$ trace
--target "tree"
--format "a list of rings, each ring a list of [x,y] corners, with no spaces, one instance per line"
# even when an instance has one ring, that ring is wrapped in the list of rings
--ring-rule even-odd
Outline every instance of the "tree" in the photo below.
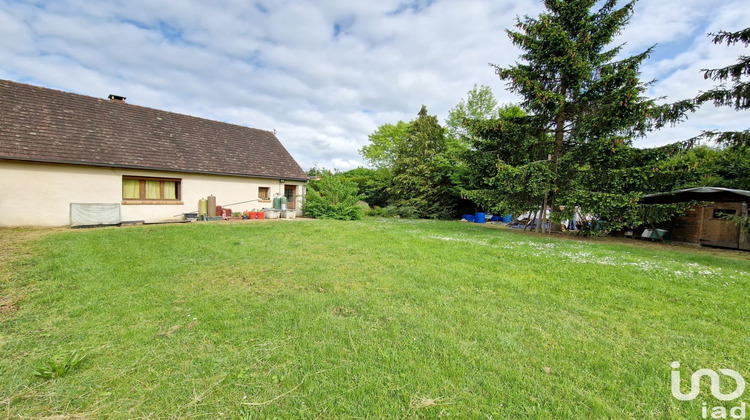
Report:
[[[659,223],[685,210],[686,204],[665,205],[646,205],[640,203],[640,197],[646,193],[661,192],[690,187],[700,182],[706,168],[691,166],[688,160],[679,162],[678,157],[690,152],[690,145],[678,143],[653,148],[643,149],[635,148],[623,142],[617,143],[602,141],[593,141],[577,149],[564,159],[568,162],[573,162],[568,173],[572,181],[565,185],[567,202],[574,203],[584,209],[583,213],[594,215],[598,225],[607,230],[632,229],[643,224]]]
[[[316,165],[309,169],[306,173],[309,177],[317,177],[321,178],[326,176],[330,176],[334,175],[334,172],[326,168],[320,168]]]
[[[714,147],[703,145],[680,152],[662,163],[660,170],[681,174],[676,189],[706,186],[710,186],[746,190],[750,190],[750,148],[722,147]]]
[[[722,149],[716,159],[714,169],[709,176],[710,185],[714,186],[737,189],[750,190],[750,147],[734,147]]]
[[[393,184],[390,191],[397,203],[403,206],[411,206],[415,208],[419,217],[430,218],[449,218],[454,215],[456,203],[459,198],[455,187],[451,179],[451,166],[450,161],[446,155],[448,148],[444,131],[438,122],[437,117],[428,115],[427,108],[423,105],[416,119],[409,124],[409,128],[405,141],[396,147],[396,156],[393,166]]]
[[[396,152],[400,146],[404,143],[409,129],[409,124],[399,120],[395,125],[390,123],[382,125],[374,132],[368,136],[370,144],[360,149],[360,153],[370,165],[380,168],[392,168],[396,159]]]
[[[500,78],[506,81],[509,89],[523,97],[522,106],[528,113],[526,135],[538,139],[540,145],[547,136],[551,136],[552,142],[547,162],[535,162],[536,172],[527,167],[509,167],[529,179],[528,185],[538,190],[545,184],[541,207],[550,205],[555,212],[562,207],[573,208],[581,202],[609,203],[618,208],[622,203],[606,191],[593,190],[577,181],[579,172],[588,170],[593,162],[606,162],[608,150],[624,150],[619,146],[629,146],[634,138],[670,122],[679,121],[692,106],[689,100],[666,106],[656,106],[654,100],[642,96],[649,84],[639,81],[639,67],[650,54],[651,49],[630,57],[616,59],[622,48],[621,44],[612,47],[614,40],[632,16],[634,0],[617,9],[618,0],[544,0],[546,11],[537,18],[525,17],[517,21],[517,31],[507,30],[512,42],[522,49],[521,62],[506,68],[493,65]],[[602,4],[598,10],[592,10],[596,4]]]
[[[468,134],[464,124],[468,120],[484,120],[498,118],[498,104],[490,87],[485,85],[478,86],[475,84],[473,88],[467,93],[467,98],[463,99],[449,111],[448,117],[445,121],[445,125],[448,131],[448,136],[452,138],[458,139]]]
[[[519,106],[507,105],[499,109],[497,118],[466,120],[464,124],[468,132],[469,149],[462,160],[466,163],[465,175],[461,183],[463,195],[469,198],[487,211],[517,214],[539,208],[549,183],[547,157],[552,150],[552,143],[549,136],[538,137],[528,123],[528,116]]]
[[[356,183],[358,187],[360,198],[371,206],[386,207],[389,203],[388,189],[392,184],[392,176],[391,171],[387,168],[370,169],[361,167],[337,174],[335,174],[343,180]]]
[[[303,210],[306,216],[322,219],[351,220],[362,219],[362,208],[356,205],[359,200],[357,185],[353,182],[343,180],[336,176],[325,175],[319,180],[310,182]]]
[[[703,92],[696,97],[696,102],[701,105],[707,102],[713,102],[715,106],[732,106],[736,110],[745,110],[750,109],[750,82],[743,81],[741,77],[750,75],[750,56],[740,56],[736,64],[716,69],[703,69],[704,78],[720,82],[723,84],[706,92]],[[704,136],[715,140],[720,143],[736,146],[750,146],[750,130],[740,131],[728,131],[724,132],[710,131],[704,132]],[[725,42],[729,45],[733,45],[739,42],[747,47],[750,43],[750,27],[736,32],[728,32],[722,31],[716,34],[712,34],[714,44],[721,44]],[[723,83],[727,81],[731,81],[733,86],[727,87]]]

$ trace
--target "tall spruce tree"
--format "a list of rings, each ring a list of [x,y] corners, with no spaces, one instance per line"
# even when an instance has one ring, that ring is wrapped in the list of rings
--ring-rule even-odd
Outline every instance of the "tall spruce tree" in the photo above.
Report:
[[[704,78],[714,80],[722,83],[717,87],[706,92],[702,92],[696,99],[697,104],[703,104],[707,102],[712,102],[717,106],[731,106],[738,110],[745,110],[750,109],[750,82],[741,80],[743,76],[750,76],[750,56],[740,56],[736,64],[716,69],[703,69]],[[750,130],[740,131],[729,131],[723,132],[711,131],[705,132],[704,136],[711,138],[720,143],[738,146],[750,146]],[[722,31],[716,34],[709,34],[714,36],[713,41],[716,45],[726,42],[730,46],[741,42],[747,47],[750,43],[750,27],[736,32]],[[723,83],[728,81],[732,82],[732,87],[726,87]]]
[[[521,105],[530,114],[526,121],[534,130],[526,130],[539,140],[550,136],[553,143],[546,164],[546,170],[539,170],[540,180],[529,184],[539,188],[540,183],[546,183],[542,206],[551,206],[554,212],[562,206],[572,208],[582,201],[596,202],[613,199],[613,195],[576,183],[578,171],[591,169],[590,161],[607,160],[606,151],[630,145],[633,139],[668,121],[679,120],[691,104],[656,106],[654,100],[642,96],[649,84],[639,80],[639,67],[650,54],[651,49],[630,57],[617,59],[623,47],[612,43],[632,16],[635,0],[629,1],[618,9],[616,0],[544,0],[546,10],[536,18],[526,16],[518,21],[516,30],[507,30],[510,40],[523,51],[519,62],[509,67],[493,66],[500,78],[506,81],[509,89],[524,98]],[[593,8],[598,4],[602,5],[597,11]]]
[[[437,117],[428,115],[426,106],[422,106],[417,118],[410,123],[405,141],[397,146],[393,168],[393,181],[390,192],[399,205],[414,207],[418,216],[425,218],[439,218],[443,219],[453,217],[458,199],[456,188],[451,179],[451,164],[447,154],[448,146],[444,130],[438,122]]]

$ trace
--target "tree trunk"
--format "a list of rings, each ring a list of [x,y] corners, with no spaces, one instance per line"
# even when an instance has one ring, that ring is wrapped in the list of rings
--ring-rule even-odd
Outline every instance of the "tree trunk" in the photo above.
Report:
[[[565,119],[566,103],[565,98],[566,92],[566,88],[563,84],[560,93],[563,98],[563,101],[557,114],[555,120],[555,144],[552,159],[552,163],[554,166],[554,175],[550,193],[549,194],[549,204],[553,212],[559,211],[559,207],[556,203],[556,190],[559,185],[559,170],[560,166],[559,162],[564,153],[564,138],[566,117]]]
[[[544,221],[546,218],[546,209],[547,205],[548,195],[546,192],[542,203],[541,209],[536,220],[537,221],[536,232],[544,232]]]

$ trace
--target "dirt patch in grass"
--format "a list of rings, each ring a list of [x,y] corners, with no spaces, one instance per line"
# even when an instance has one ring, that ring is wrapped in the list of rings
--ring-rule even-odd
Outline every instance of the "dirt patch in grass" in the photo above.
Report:
[[[65,228],[0,228],[0,249],[4,250],[0,255],[0,276],[3,272],[3,268],[9,263],[31,255],[31,251],[28,244],[37,239],[51,234],[60,232],[69,229]]]
[[[18,303],[17,299],[13,299],[8,297],[2,297],[0,300],[0,318],[8,316],[18,310],[17,302]]]
[[[335,316],[342,317],[349,317],[355,315],[357,312],[357,310],[352,308],[339,306],[335,306],[331,311]]]
[[[17,228],[5,229],[0,229],[0,249],[4,250],[0,254],[0,321],[8,319],[14,316],[18,312],[20,305],[20,301],[30,292],[25,288],[13,288],[9,291],[7,287],[12,281],[17,269],[15,263],[33,255],[33,250],[31,244],[35,240],[53,233],[62,231],[66,228]]]
[[[424,396],[415,395],[411,397],[410,404],[410,409],[417,410],[434,406],[445,405],[452,404],[452,400],[439,397],[437,398],[431,398]]]
[[[230,287],[235,290],[261,296],[275,296],[279,294],[303,289],[304,286],[296,283],[293,277],[291,277],[283,267],[269,266],[264,263],[253,263],[249,264],[225,265],[206,265],[194,268],[184,279],[183,287],[187,290],[200,291],[207,293],[212,293],[218,288]]]

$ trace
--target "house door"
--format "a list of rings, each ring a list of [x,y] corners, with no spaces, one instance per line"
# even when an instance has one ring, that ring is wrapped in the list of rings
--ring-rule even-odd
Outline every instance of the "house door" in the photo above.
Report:
[[[297,186],[293,185],[285,185],[284,190],[284,195],[287,199],[287,209],[296,209],[296,195]]]

